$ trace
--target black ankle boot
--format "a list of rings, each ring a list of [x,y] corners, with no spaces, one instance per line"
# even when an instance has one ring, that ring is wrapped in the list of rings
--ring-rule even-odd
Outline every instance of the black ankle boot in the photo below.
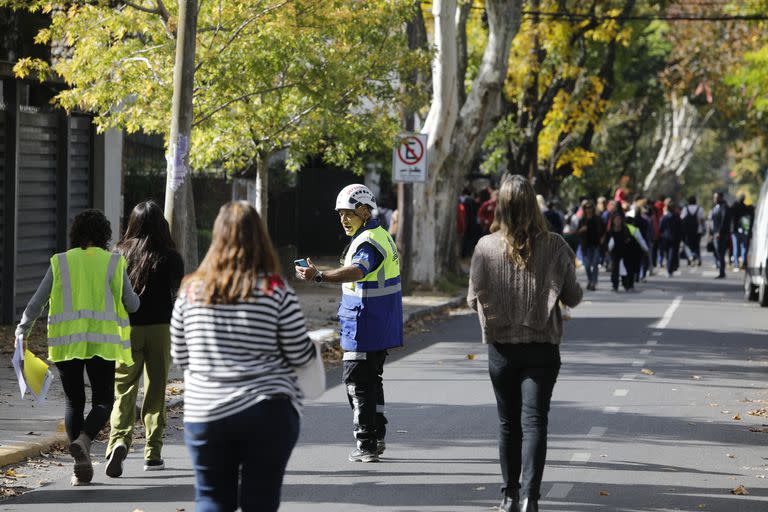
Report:
[[[520,509],[519,508],[520,512],[539,512],[538,504],[538,500],[533,498],[525,498],[522,502]]]
[[[504,495],[503,499],[499,507],[499,512],[520,512],[520,510],[517,497],[512,497]]]

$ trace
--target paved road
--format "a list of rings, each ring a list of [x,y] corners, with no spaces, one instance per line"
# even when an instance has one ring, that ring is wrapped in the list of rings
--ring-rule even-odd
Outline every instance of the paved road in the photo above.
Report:
[[[673,279],[656,278],[636,294],[591,293],[567,324],[563,351],[564,365],[556,388],[550,422],[550,445],[541,509],[548,512],[678,511],[763,512],[768,511],[768,432],[751,432],[768,423],[768,418],[748,415],[748,411],[768,407],[768,311],[741,301],[738,273],[724,282],[711,280],[710,273],[684,269],[684,275]],[[352,447],[350,417],[341,386],[335,385],[319,400],[306,406],[300,443],[291,459],[284,487],[282,512],[340,511],[484,511],[498,503],[500,476],[496,455],[496,424],[495,407],[476,318],[464,309],[410,339],[407,349],[394,353],[385,373],[390,431],[384,462],[365,465],[346,462],[346,455]],[[192,472],[178,432],[174,427],[165,456],[170,469],[162,473],[141,473],[139,455],[131,453],[124,478],[109,481],[98,467],[94,486],[74,489],[67,486],[63,469],[53,471],[55,483],[0,505],[6,511],[167,511],[194,510]],[[731,495],[731,489],[743,484],[750,495]],[[328,376],[332,385],[339,380],[338,368]]]

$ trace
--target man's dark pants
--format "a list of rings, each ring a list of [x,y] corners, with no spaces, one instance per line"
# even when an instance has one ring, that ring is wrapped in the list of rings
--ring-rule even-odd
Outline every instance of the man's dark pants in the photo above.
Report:
[[[342,380],[346,388],[348,399],[353,412],[354,435],[359,449],[369,452],[377,452],[377,442],[385,438],[387,421],[384,414],[384,398],[382,374],[387,350],[372,352],[346,352],[343,364],[343,375]],[[356,359],[346,359],[352,357]]]

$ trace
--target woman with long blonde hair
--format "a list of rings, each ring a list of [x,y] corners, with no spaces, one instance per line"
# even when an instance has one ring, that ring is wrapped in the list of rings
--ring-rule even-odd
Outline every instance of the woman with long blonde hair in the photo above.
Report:
[[[185,439],[196,474],[196,509],[201,512],[232,511],[239,507],[244,511],[277,511],[280,501],[280,492],[285,468],[298,436],[302,395],[298,387],[293,368],[307,365],[315,356],[314,346],[308,337],[302,312],[294,293],[279,274],[279,264],[265,226],[255,209],[242,200],[223,205],[215,221],[211,245],[200,267],[183,281],[174,309],[171,326],[173,359],[184,369],[185,387],[184,415]]]
[[[468,303],[478,314],[482,330],[482,342],[488,344],[490,377],[495,392],[500,423],[499,450],[504,487],[500,510],[504,512],[537,512],[546,453],[548,415],[552,393],[560,368],[559,346],[562,336],[562,318],[560,302],[572,308],[581,301],[582,290],[576,279],[574,253],[562,237],[548,231],[546,222],[538,206],[534,189],[524,177],[507,175],[503,180],[500,188],[495,218],[490,234],[480,240],[472,257]]]

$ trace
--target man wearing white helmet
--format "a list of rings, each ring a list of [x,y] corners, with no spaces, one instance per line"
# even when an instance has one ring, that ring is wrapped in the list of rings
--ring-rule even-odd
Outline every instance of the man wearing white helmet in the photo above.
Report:
[[[363,185],[356,184],[345,187],[337,196],[336,207],[344,232],[352,238],[342,257],[343,267],[321,273],[307,258],[307,266],[295,266],[297,276],[302,279],[342,284],[342,299],[338,310],[341,344],[343,351],[343,378],[353,415],[354,433],[358,447],[349,454],[349,460],[355,462],[377,462],[385,449],[386,419],[384,415],[383,368],[388,349],[403,345],[402,299],[398,253],[394,241],[371,215],[376,206],[375,198],[369,189]]]

